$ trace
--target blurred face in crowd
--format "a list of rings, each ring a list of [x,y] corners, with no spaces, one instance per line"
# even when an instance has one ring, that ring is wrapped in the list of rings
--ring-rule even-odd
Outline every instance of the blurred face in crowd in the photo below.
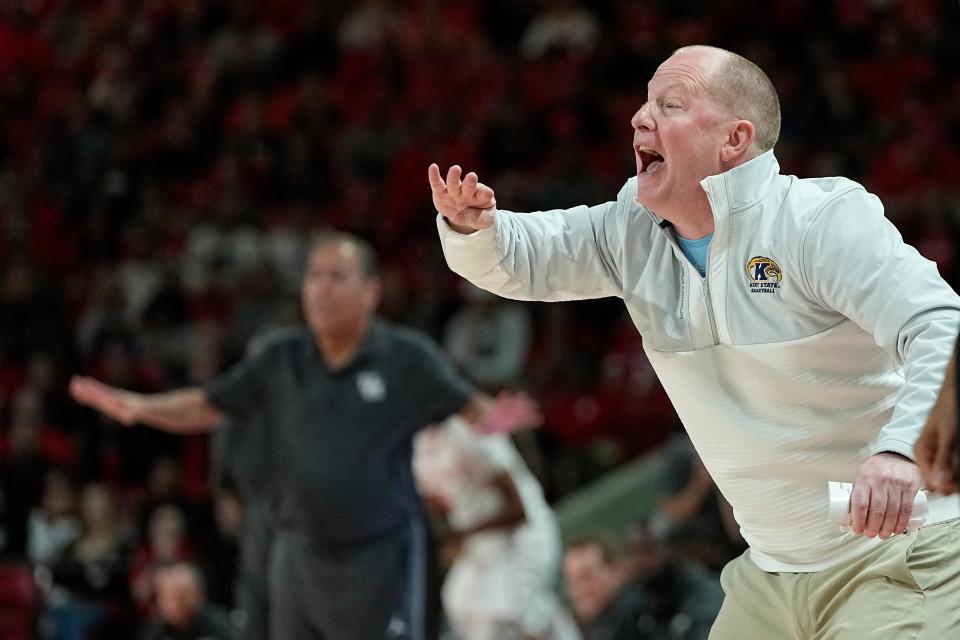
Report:
[[[350,241],[333,241],[315,247],[309,256],[302,286],[302,301],[304,316],[309,327],[318,335],[327,335],[354,332],[363,327],[375,311],[380,298],[380,278],[365,273],[360,249]]]
[[[44,510],[48,516],[57,517],[72,514],[75,508],[75,493],[67,476],[60,472],[54,471],[47,475],[45,488],[42,501]]]
[[[172,626],[180,629],[188,627],[197,615],[204,603],[204,593],[198,577],[190,567],[182,565],[177,565],[161,570],[157,575],[155,584],[156,590],[157,608],[162,619]]]
[[[86,527],[90,529],[111,528],[118,524],[116,508],[112,494],[105,486],[98,484],[92,484],[84,489],[81,500],[81,514]]]
[[[183,514],[178,508],[171,506],[157,508],[150,520],[149,529],[150,542],[158,559],[169,561],[175,558],[180,547],[185,542],[186,524]]]
[[[176,459],[169,457],[162,457],[157,460],[152,468],[148,482],[152,493],[157,497],[174,497],[181,491],[181,473],[180,466]]]
[[[661,216],[669,217],[676,212],[706,204],[706,195],[699,183],[706,177],[722,173],[726,168],[720,150],[728,140],[733,117],[711,97],[711,77],[722,61],[719,54],[708,49],[692,48],[679,51],[661,64],[648,85],[647,101],[632,118],[631,124],[634,130],[634,146],[637,168],[637,202]]]
[[[563,569],[567,589],[574,613],[581,622],[590,622],[599,616],[613,603],[620,586],[620,573],[614,565],[606,560],[600,547],[594,543],[570,548],[565,552]]]

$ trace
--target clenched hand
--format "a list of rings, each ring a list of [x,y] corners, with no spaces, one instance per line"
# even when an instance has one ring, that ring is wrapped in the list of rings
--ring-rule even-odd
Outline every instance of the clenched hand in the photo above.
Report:
[[[885,539],[896,533],[901,533],[906,530],[913,508],[913,503],[921,484],[920,474],[916,464],[906,458],[893,453],[879,453],[866,460],[860,467],[851,497],[851,527],[854,533]]]

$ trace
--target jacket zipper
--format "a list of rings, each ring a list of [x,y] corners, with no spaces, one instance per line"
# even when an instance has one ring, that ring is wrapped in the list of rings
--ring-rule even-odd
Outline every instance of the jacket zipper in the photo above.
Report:
[[[713,239],[708,243],[705,268],[705,275],[702,277],[704,286],[705,303],[707,308],[707,312],[713,339],[715,345],[720,345],[717,323],[715,317],[711,293],[709,283],[709,278],[711,258],[711,250],[714,244]]]
[[[703,278],[704,285],[705,301],[714,345],[718,345],[720,344],[716,320],[713,309],[713,304],[707,277]],[[709,263],[709,248],[708,250],[708,265]]]
[[[709,281],[707,276],[701,276],[701,280],[703,281],[705,302],[714,346],[720,344],[718,330],[709,285]],[[699,273],[695,266],[683,253],[674,237],[672,237],[672,233],[661,227],[661,232],[673,246],[676,254],[682,260]],[[680,272],[681,282],[680,318],[683,319],[683,313],[686,285],[686,268]],[[706,272],[709,273],[710,255],[713,241],[708,246],[707,255]]]

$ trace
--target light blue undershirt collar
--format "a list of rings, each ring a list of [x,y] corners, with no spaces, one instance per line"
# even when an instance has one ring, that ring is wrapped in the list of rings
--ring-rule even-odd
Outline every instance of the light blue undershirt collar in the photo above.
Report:
[[[685,255],[697,269],[702,277],[706,274],[707,255],[709,243],[713,236],[713,233],[702,238],[695,240],[690,240],[675,234],[675,236],[680,248]]]

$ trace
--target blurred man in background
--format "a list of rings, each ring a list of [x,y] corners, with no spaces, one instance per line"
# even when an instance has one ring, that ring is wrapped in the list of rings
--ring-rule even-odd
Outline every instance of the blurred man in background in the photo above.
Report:
[[[495,401],[479,393],[455,372],[441,351],[426,336],[381,322],[375,316],[381,288],[373,249],[362,240],[345,234],[325,234],[310,250],[302,287],[302,305],[307,328],[268,344],[258,356],[240,363],[205,386],[147,395],[109,387],[89,378],[75,378],[70,385],[74,398],[128,425],[139,422],[175,433],[207,432],[224,424],[228,416],[245,425],[254,417],[269,426],[271,462],[278,497],[277,530],[271,549],[270,603],[272,640],[363,640],[424,637],[424,597],[427,548],[421,506],[411,471],[412,439],[415,432],[456,412],[482,431],[497,432],[540,421],[537,409],[525,395],[500,394]]]
[[[587,640],[706,640],[724,597],[715,576],[689,557],[681,557],[676,550],[648,535],[645,526],[639,524],[631,530],[625,552],[607,536],[599,533],[587,534],[574,539],[567,545],[564,557],[564,575],[571,604]]]
[[[641,614],[642,603],[638,594],[632,591],[621,591],[627,576],[626,568],[616,544],[605,534],[586,534],[571,541],[566,547],[563,560],[563,571],[566,588],[574,614],[586,640],[612,640],[637,637],[636,623]]]

